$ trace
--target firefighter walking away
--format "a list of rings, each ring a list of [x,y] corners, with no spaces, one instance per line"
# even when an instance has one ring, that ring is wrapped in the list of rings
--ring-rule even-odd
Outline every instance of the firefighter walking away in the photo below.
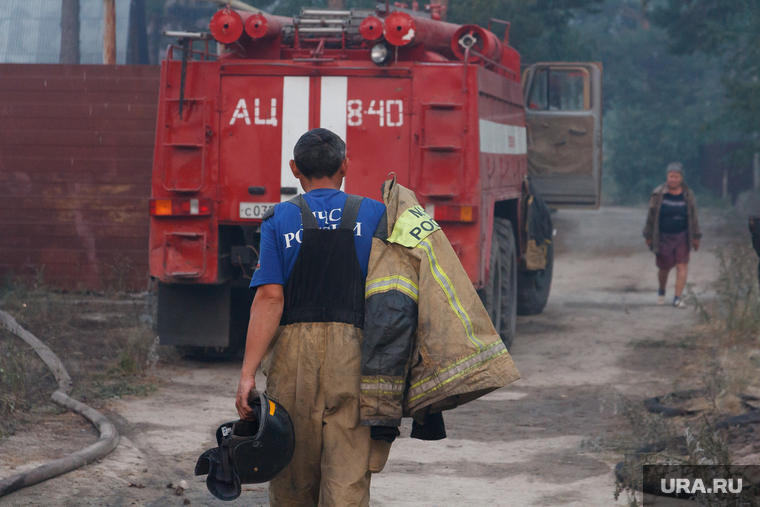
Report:
[[[385,440],[372,440],[369,427],[361,425],[359,411],[361,345],[364,316],[364,287],[373,234],[386,209],[377,201],[343,193],[340,188],[349,166],[344,141],[327,129],[314,129],[303,135],[296,144],[290,167],[306,193],[275,206],[264,218],[261,230],[260,260],[250,285],[256,292],[252,307],[244,359],[236,402],[241,419],[252,419],[254,415],[247,401],[249,392],[255,388],[255,374],[260,362],[267,379],[266,389],[269,396],[283,405],[292,418],[295,434],[295,452],[290,465],[270,483],[270,503],[272,507],[341,506],[365,506],[369,505],[370,462],[387,459],[390,443]],[[382,464],[374,463],[372,468],[379,469]]]

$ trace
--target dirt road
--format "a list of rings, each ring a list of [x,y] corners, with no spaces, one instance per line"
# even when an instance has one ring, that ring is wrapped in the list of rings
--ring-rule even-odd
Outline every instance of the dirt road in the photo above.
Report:
[[[517,383],[444,415],[449,438],[439,442],[424,442],[408,439],[410,424],[406,424],[392,450],[386,470],[373,478],[372,503],[373,507],[514,506],[607,506],[614,505],[612,468],[621,455],[610,452],[587,452],[581,443],[613,438],[624,429],[616,407],[617,393],[641,397],[665,392],[672,387],[668,356],[629,346],[634,341],[687,333],[697,318],[695,312],[656,306],[654,259],[643,245],[644,209],[604,207],[601,211],[561,212],[553,217],[557,231],[555,277],[550,301],[542,316],[519,318],[512,355],[523,376]],[[213,444],[213,432],[219,423],[237,418],[233,403],[240,362],[209,364],[183,362],[158,371],[161,380],[158,392],[150,397],[117,400],[109,404],[107,414],[121,431],[121,445],[108,458],[81,470],[0,499],[0,505],[130,506],[224,505],[207,492],[204,483],[191,476],[196,457]],[[94,440],[94,431],[79,422],[80,437],[61,442],[46,432],[41,446],[27,434],[13,436],[0,444],[0,474],[2,478],[39,463],[68,447],[74,449]],[[709,283],[716,278],[717,264],[710,250],[719,244],[723,223],[718,214],[704,211],[701,217],[705,234],[701,251],[692,255],[689,279],[698,295],[709,298]],[[246,488],[237,505],[268,506],[266,485]],[[185,479],[189,488],[180,495],[166,485]],[[672,279],[668,295],[672,298]]]

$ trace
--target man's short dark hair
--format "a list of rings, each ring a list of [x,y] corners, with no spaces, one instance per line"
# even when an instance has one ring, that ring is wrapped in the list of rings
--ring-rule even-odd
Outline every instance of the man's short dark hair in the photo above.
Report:
[[[307,132],[300,137],[294,148],[294,161],[299,172],[309,179],[316,179],[333,176],[338,170],[346,157],[346,147],[344,142],[338,135],[324,128],[316,128]]]

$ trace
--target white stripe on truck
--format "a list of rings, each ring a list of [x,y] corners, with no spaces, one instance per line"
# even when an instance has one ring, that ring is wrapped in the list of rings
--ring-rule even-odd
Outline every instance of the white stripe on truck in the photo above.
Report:
[[[347,92],[348,78],[344,76],[331,76],[327,77],[321,77],[320,116],[320,127],[330,130],[346,142],[347,122]],[[344,181],[341,190],[345,190],[345,179]]]
[[[347,125],[347,77],[335,76],[333,77],[321,77],[321,84],[320,125],[321,127],[332,131],[345,141]]]
[[[293,149],[300,136],[309,130],[309,103],[310,91],[309,76],[285,76],[283,81],[282,130],[281,159],[281,187],[296,187],[299,193],[303,193],[299,182],[293,175],[288,162],[293,158]],[[292,195],[281,195],[281,201],[285,201],[293,197]]]
[[[527,140],[525,127],[521,127],[497,123],[481,119],[479,120],[480,132],[480,150],[482,153],[516,155],[527,154]]]

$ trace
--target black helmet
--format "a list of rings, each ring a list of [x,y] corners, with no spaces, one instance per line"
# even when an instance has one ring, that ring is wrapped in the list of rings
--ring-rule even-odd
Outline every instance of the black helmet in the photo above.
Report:
[[[258,415],[257,421],[240,420],[226,423],[217,428],[216,437],[218,446],[203,453],[198,459],[195,470],[195,476],[207,474],[206,484],[210,492],[220,500],[234,500],[241,495],[241,484],[253,484],[267,482],[276,476],[289,464],[294,452],[294,431],[292,422],[286,410],[277,402],[268,398],[265,394],[252,391],[250,397],[259,396],[249,404]]]

